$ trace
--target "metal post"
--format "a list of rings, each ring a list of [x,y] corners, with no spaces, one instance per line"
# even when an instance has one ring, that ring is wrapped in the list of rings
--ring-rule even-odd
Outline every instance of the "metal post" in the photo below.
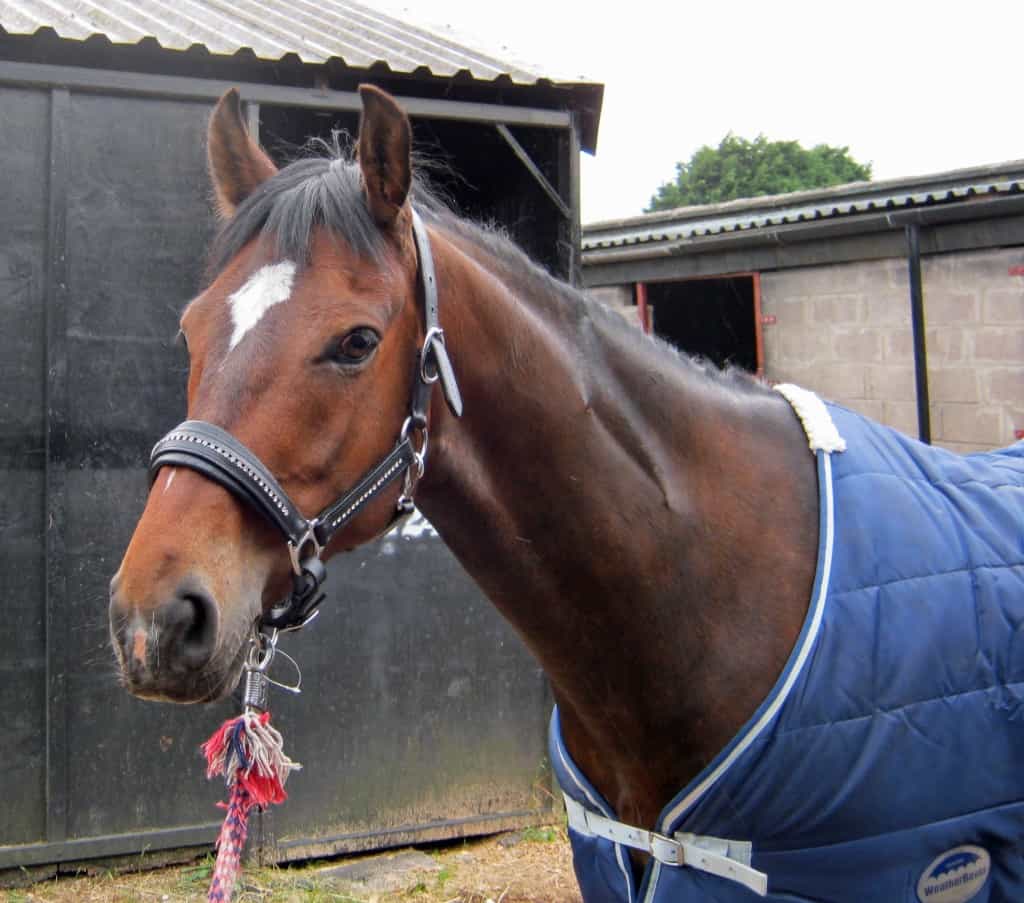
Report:
[[[247,101],[245,104],[245,114],[247,129],[251,137],[258,143],[260,142],[260,103],[253,101]]]
[[[919,227],[916,223],[905,226],[908,261],[911,305],[915,378],[919,437],[921,441],[930,444],[931,438],[926,344],[920,255]]]
[[[580,155],[579,124],[577,118],[574,114],[570,127],[566,132],[568,148],[568,195],[571,214],[570,225],[571,258],[569,272],[569,282],[576,287],[581,287],[583,283],[582,274],[582,258],[581,249],[582,231],[581,216]]]

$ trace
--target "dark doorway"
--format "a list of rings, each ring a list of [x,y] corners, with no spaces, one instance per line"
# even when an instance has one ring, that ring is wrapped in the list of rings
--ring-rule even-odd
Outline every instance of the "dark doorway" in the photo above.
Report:
[[[652,332],[684,351],[710,360],[720,367],[734,365],[756,374],[760,367],[757,336],[756,274],[729,277],[646,284],[649,322]]]
[[[461,215],[483,223],[498,223],[532,259],[563,279],[567,275],[563,250],[565,225],[553,212],[553,206],[495,129],[471,122],[416,119],[413,123],[417,165],[433,187]],[[279,166],[318,150],[308,142],[315,137],[330,143],[337,132],[343,147],[356,139],[360,114],[263,105],[259,110],[259,140]],[[551,183],[559,185],[559,135],[552,129],[516,128],[516,136]]]
[[[307,154],[312,150],[308,143],[311,138],[318,138],[330,143],[334,132],[342,133],[343,146],[358,132],[359,114],[348,112],[262,105],[259,110],[260,128],[259,137],[261,143],[280,167]]]

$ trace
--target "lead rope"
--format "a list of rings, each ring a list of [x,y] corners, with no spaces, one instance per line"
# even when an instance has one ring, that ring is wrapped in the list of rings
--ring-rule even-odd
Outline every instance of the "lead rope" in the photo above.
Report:
[[[293,687],[276,683],[269,678],[267,670],[277,651],[278,632],[274,630],[269,636],[255,630],[250,642],[245,667],[244,711],[241,715],[225,721],[202,747],[207,763],[207,779],[223,775],[229,791],[227,803],[217,803],[227,811],[217,842],[217,857],[208,893],[208,903],[229,903],[241,869],[241,858],[248,832],[248,818],[253,807],[266,808],[271,804],[283,802],[287,797],[284,787],[290,773],[302,767],[284,753],[282,736],[271,724],[267,703],[269,683],[298,693],[300,683]]]

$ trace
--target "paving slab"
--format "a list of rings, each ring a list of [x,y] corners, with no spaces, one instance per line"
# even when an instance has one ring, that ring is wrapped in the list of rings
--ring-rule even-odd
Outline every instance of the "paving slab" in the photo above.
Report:
[[[384,893],[402,890],[416,883],[417,876],[425,872],[434,873],[441,871],[441,865],[433,858],[419,851],[411,850],[393,854],[386,854],[371,857],[354,862],[317,869],[315,875],[317,883],[326,882],[336,886],[357,884],[366,891]]]

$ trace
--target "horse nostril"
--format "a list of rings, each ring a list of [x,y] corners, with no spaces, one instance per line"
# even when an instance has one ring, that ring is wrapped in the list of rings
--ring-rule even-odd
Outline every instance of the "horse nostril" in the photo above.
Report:
[[[181,589],[173,601],[168,605],[164,625],[166,633],[161,646],[189,668],[200,668],[208,662],[214,651],[217,633],[218,611],[215,602],[206,592],[193,586]]]

